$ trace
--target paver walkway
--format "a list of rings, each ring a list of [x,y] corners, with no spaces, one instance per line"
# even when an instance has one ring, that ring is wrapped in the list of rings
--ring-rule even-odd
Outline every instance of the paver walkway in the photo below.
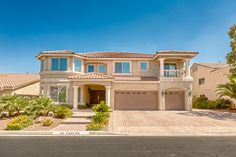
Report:
[[[132,135],[236,135],[236,113],[222,112],[202,110],[195,110],[191,112],[185,111],[113,111],[112,118],[110,122],[111,124],[109,130],[114,132],[125,133]]]
[[[90,120],[93,114],[94,113],[90,110],[81,110],[73,112],[73,115],[69,118],[64,120],[60,125],[55,128],[54,128],[50,131],[85,131],[86,129],[87,124],[91,122],[91,120]]]

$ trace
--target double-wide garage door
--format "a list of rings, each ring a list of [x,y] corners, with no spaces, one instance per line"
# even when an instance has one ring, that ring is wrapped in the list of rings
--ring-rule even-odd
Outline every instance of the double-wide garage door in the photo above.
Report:
[[[185,108],[185,96],[184,92],[180,91],[175,91],[173,92],[166,92],[165,97],[165,110],[184,110]]]
[[[115,110],[157,110],[158,108],[158,92],[156,91],[116,91],[115,94],[115,107],[114,105]]]

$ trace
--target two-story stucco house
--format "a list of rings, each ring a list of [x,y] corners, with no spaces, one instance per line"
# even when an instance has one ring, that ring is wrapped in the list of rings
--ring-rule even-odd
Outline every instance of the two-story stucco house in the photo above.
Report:
[[[37,55],[37,59],[41,61],[40,84],[40,91],[41,95],[50,96],[56,103],[66,103],[72,105],[74,109],[77,109],[77,105],[86,103],[93,104],[97,104],[101,101],[105,101],[108,106],[115,110],[192,110],[192,83],[193,79],[190,75],[190,60],[199,53],[190,51],[178,51],[172,50],[160,51],[154,54],[123,52],[105,52],[83,53],[78,53],[66,50],[61,51],[44,51]]]
[[[194,63],[191,68],[191,75],[193,78],[194,79],[193,84],[193,96],[199,97],[204,95],[205,96],[211,100],[215,100],[219,98],[219,95],[218,95],[216,90],[218,85],[220,84],[224,84],[228,82],[229,82],[228,76],[230,68],[230,67],[228,64],[220,62],[204,62],[202,63]]]

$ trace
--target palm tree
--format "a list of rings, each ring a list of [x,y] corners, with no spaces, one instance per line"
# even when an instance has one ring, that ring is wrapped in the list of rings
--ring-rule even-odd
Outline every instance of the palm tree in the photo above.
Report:
[[[216,91],[217,91],[219,96],[221,97],[225,96],[229,97],[233,99],[236,99],[236,77],[232,74],[230,74],[228,78],[229,78],[229,83],[223,84],[218,85]]]

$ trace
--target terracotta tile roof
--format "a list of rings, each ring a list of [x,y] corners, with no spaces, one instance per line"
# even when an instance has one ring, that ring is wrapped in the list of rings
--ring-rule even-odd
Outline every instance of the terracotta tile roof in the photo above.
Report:
[[[114,79],[114,77],[109,75],[104,74],[95,72],[92,73],[80,74],[68,77],[70,78],[68,79]]]
[[[115,76],[115,81],[158,81],[158,78],[156,77],[147,77],[135,76],[131,76],[123,75],[121,76]]]
[[[225,68],[230,66],[226,63],[220,62],[202,62],[198,63],[193,63],[196,64],[200,65],[214,69],[220,69]]]
[[[40,55],[41,54],[75,54],[75,52],[68,50],[53,50],[51,51],[41,51]]]
[[[72,54],[81,56],[87,58],[151,58],[149,59],[156,58],[154,57],[163,54],[186,54],[195,55],[199,53],[194,51],[190,51],[172,50],[167,50],[159,51],[155,54],[138,53],[134,52],[114,52],[110,51],[106,52],[87,52],[79,53],[67,50],[57,50],[53,51],[43,51],[36,56],[39,57],[44,54],[64,54]]]
[[[158,51],[157,54],[197,54],[199,53],[195,51],[191,51],[179,50],[160,50],[162,51]]]
[[[35,74],[5,74],[1,73],[0,76],[0,90],[9,89],[14,89],[33,83],[39,81],[40,77],[39,75]]]
[[[138,53],[126,52],[94,52],[92,53],[83,53],[83,55],[89,58],[151,58],[155,55],[153,54]]]

